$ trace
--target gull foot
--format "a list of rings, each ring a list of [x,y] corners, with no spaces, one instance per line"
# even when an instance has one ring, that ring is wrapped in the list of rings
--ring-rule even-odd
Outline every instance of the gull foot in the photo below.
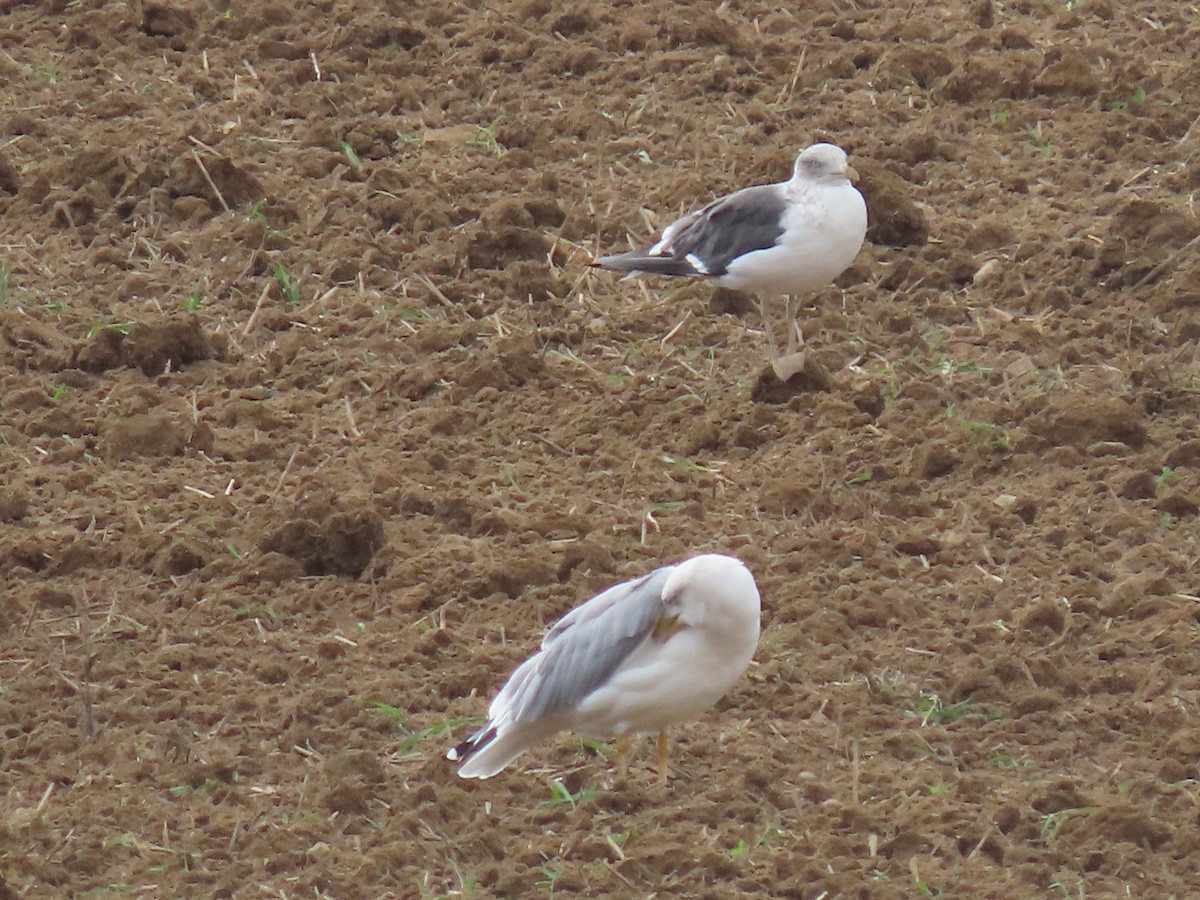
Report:
[[[794,376],[804,371],[807,366],[807,354],[804,349],[797,352],[791,352],[774,357],[771,361],[771,366],[777,378],[782,382],[787,382]]]

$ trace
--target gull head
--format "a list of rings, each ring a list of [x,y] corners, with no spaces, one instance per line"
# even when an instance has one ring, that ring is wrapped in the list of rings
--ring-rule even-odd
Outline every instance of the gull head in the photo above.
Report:
[[[737,643],[748,643],[752,649],[758,638],[761,602],[755,580],[745,565],[738,559],[720,554],[706,554],[689,559],[677,566],[663,588],[663,600],[668,609],[672,609],[683,624],[726,638]]]
[[[807,147],[797,156],[794,167],[793,180],[814,183],[840,184],[847,180],[854,181],[859,175],[848,162],[847,155],[839,146],[827,143],[820,143]]]

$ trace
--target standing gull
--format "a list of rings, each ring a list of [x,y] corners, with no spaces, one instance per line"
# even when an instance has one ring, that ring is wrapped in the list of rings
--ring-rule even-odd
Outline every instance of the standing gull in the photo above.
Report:
[[[752,574],[738,558],[708,553],[659,569],[639,578],[615,585],[570,611],[548,630],[539,650],[517,668],[489,705],[487,723],[467,740],[448,751],[447,758],[461,763],[458,773],[463,778],[490,778],[523,753],[563,730],[598,738],[616,737],[622,776],[632,736],[658,731],[658,777],[665,781],[669,756],[666,728],[698,717],[720,699],[748,667],[759,637],[760,596]]]
[[[598,258],[592,265],[635,275],[644,273],[709,279],[726,288],[754,292],[779,373],[781,357],[767,313],[765,295],[785,295],[787,350],[783,359],[794,358],[802,338],[795,320],[796,296],[815,291],[831,282],[853,262],[864,240],[867,224],[866,202],[851,180],[858,177],[841,147],[819,142],[798,153],[789,181],[746,188],[723,197],[669,225],[651,248]]]

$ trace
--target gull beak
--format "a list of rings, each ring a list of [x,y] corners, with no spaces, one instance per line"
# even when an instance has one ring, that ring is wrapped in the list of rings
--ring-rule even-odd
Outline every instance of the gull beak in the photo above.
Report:
[[[845,177],[854,182],[856,182],[859,178],[859,174],[853,166],[846,164],[841,171],[841,172]]]
[[[656,622],[652,632],[653,641],[660,643],[664,642],[683,629],[683,625],[677,616],[665,615]]]

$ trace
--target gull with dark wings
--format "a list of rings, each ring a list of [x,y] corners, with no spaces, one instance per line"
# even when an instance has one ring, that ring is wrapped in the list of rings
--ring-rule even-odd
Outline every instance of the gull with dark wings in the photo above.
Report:
[[[852,182],[857,176],[841,147],[819,142],[798,153],[790,180],[745,188],[716,200],[670,224],[652,247],[595,259],[593,266],[627,273],[703,278],[723,287],[755,293],[778,375],[793,371],[803,339],[795,320],[797,297],[827,286],[850,265],[860,250],[868,226],[865,199]],[[781,355],[766,307],[767,296],[784,295],[788,346]]]

